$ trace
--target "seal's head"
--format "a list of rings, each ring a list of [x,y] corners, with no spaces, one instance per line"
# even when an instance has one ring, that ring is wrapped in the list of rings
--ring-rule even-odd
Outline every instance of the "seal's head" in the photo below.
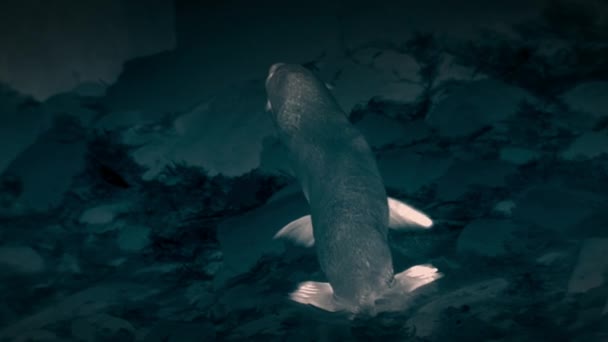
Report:
[[[278,126],[284,129],[295,129],[305,122],[316,122],[327,119],[327,113],[333,111],[339,112],[341,116],[344,116],[335,100],[324,83],[315,76],[311,71],[300,65],[294,64],[276,63],[271,66],[266,80],[267,108],[272,112],[272,116]]]

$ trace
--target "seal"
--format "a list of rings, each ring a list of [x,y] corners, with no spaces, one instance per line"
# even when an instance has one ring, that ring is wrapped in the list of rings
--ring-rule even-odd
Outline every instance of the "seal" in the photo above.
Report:
[[[419,265],[395,275],[387,237],[388,229],[429,228],[434,224],[429,217],[415,208],[393,198],[388,198],[372,151],[362,134],[353,126],[325,84],[309,70],[298,64],[276,63],[270,67],[266,81],[267,107],[276,126],[279,139],[286,147],[290,165],[310,206],[310,214],[287,224],[274,237],[285,238],[303,246],[316,247],[317,258],[328,283],[310,281],[299,284],[298,289],[289,295],[292,300],[333,312],[346,311],[357,314],[364,313],[374,315],[378,312],[399,310],[404,302],[394,299],[442,277],[437,269],[429,265]]]

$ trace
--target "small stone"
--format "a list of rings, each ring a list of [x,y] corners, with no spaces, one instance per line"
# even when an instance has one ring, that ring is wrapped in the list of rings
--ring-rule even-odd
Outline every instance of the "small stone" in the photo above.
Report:
[[[497,203],[494,207],[494,211],[495,211],[502,214],[506,216],[510,216],[511,215],[513,210],[516,206],[515,202],[511,200],[504,200],[506,201],[501,201]]]
[[[203,269],[203,271],[208,275],[213,276],[219,272],[222,266],[222,263],[220,262],[209,262]]]
[[[585,240],[581,249],[578,260],[568,284],[568,293],[583,293],[595,288],[602,286],[605,282],[605,276],[608,272],[608,259],[604,257],[608,249],[608,239],[601,239],[594,238]]]
[[[551,252],[538,257],[536,260],[537,263],[546,266],[553,264],[557,261],[564,258],[565,254],[561,252]]]
[[[82,223],[94,225],[101,225],[110,223],[115,219],[116,215],[123,211],[127,210],[127,205],[120,203],[110,204],[102,205],[85,210],[82,214],[79,220]]]
[[[27,273],[36,273],[40,272],[44,269],[45,265],[43,258],[33,249],[29,247],[0,247],[0,265],[8,266],[10,268],[18,272]]]
[[[117,238],[117,242],[120,248],[125,251],[138,251],[146,247],[150,242],[149,236],[150,234],[150,228],[143,226],[123,226],[119,231]]]

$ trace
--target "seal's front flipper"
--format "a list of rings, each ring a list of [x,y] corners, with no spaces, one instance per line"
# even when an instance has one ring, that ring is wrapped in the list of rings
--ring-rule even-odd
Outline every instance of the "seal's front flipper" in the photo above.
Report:
[[[314,244],[313,228],[311,218],[309,214],[298,219],[293,221],[284,227],[278,232],[274,236],[275,239],[280,238],[285,238],[289,240],[298,245],[306,247],[312,247]]]
[[[396,286],[401,290],[409,293],[419,288],[443,277],[443,274],[439,272],[437,268],[427,264],[428,265],[419,265],[411,267],[402,272],[395,275]]]
[[[289,295],[290,299],[298,303],[311,305],[330,312],[336,312],[345,309],[335,301],[333,294],[333,289],[329,283],[308,281],[299,284],[298,289]]]
[[[389,228],[396,229],[406,229],[414,227],[430,228],[433,224],[433,222],[427,215],[403,202],[388,196],[389,218]]]

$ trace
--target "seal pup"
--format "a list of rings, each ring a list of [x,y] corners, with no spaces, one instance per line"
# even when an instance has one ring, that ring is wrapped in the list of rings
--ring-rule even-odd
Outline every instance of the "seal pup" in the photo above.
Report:
[[[292,300],[333,312],[338,311],[374,315],[378,312],[401,310],[407,301],[408,293],[441,277],[437,269],[429,265],[418,265],[395,275],[387,238],[388,228],[405,229],[409,227],[429,228],[434,224],[427,215],[398,200],[387,197],[383,182],[370,147],[360,132],[352,125],[324,83],[302,65],[278,63],[271,66],[265,84],[267,95],[267,107],[276,126],[279,139],[286,147],[290,165],[310,206],[310,214],[287,224],[274,237],[285,238],[303,246],[315,246],[319,263],[329,283],[305,281],[289,296]]]

